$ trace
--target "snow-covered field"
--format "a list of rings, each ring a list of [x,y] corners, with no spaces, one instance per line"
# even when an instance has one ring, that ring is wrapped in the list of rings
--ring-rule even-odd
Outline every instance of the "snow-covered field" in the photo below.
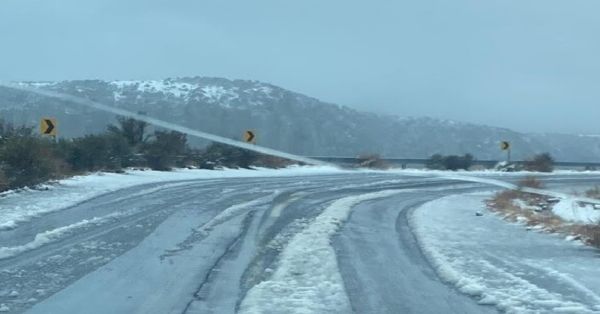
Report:
[[[12,191],[3,193],[0,199],[0,230],[14,228],[20,223],[25,222],[34,217],[66,208],[103,194],[138,185],[162,182],[204,179],[214,179],[244,177],[295,176],[340,173],[344,171],[331,167],[291,167],[284,169],[271,169],[261,168],[256,170],[242,169],[208,170],[201,170],[181,169],[169,172],[129,170],[125,174],[107,173],[98,173],[61,180],[53,184],[47,184],[38,189],[26,189],[19,191]]]
[[[597,250],[583,246],[580,242],[565,241],[562,237],[538,232],[529,231],[521,225],[506,222],[496,215],[486,211],[483,202],[490,194],[450,196],[430,202],[417,209],[412,216],[412,225],[423,251],[442,279],[458,288],[461,292],[476,297],[481,304],[494,305],[500,310],[512,313],[600,313],[600,269],[598,265]],[[487,213],[480,217],[475,215],[477,211]]]
[[[565,220],[577,223],[588,224],[596,224],[600,223],[600,209],[596,209],[594,206],[589,204],[581,205],[575,200],[568,198],[562,200],[556,204],[554,206],[552,209],[553,213]]]

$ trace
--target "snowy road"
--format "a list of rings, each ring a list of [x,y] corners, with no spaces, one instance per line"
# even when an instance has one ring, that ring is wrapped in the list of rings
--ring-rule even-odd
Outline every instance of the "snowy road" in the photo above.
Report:
[[[77,203],[70,207],[28,217],[13,228],[0,229],[0,311],[12,313],[287,313],[490,313],[499,311],[600,311],[600,284],[593,280],[598,253],[586,248],[573,249],[574,244],[553,236],[526,231],[522,226],[511,225],[490,214],[475,218],[474,212],[480,210],[482,194],[498,188],[483,183],[458,181],[429,175],[405,175],[400,173],[332,172],[318,175],[195,179],[178,182],[159,182],[123,188]],[[598,183],[600,178],[592,174],[551,176],[546,178],[552,186]],[[552,252],[560,255],[561,249],[570,261],[576,260],[582,270],[569,272],[558,263],[542,258]],[[539,295],[543,300],[529,300],[510,293],[510,287]],[[477,240],[492,231],[498,231],[504,251],[494,242]],[[457,272],[472,286],[461,285],[448,275],[449,270]],[[520,241],[524,234],[534,234],[526,242]],[[503,176],[502,180],[515,181],[517,177]],[[456,196],[460,206],[447,200]],[[515,302],[498,302],[503,296]]]

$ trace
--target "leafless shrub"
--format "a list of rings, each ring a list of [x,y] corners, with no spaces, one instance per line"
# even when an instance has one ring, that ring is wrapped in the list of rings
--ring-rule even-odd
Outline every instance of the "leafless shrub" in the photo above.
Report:
[[[552,172],[554,169],[554,160],[552,156],[548,153],[545,153],[536,155],[531,159],[525,162],[524,166],[525,170],[529,171],[540,172]]]
[[[436,170],[450,170],[454,171],[462,169],[469,170],[473,164],[474,159],[473,155],[469,154],[465,154],[464,156],[452,155],[444,156],[440,154],[433,154],[426,162],[426,168]]]

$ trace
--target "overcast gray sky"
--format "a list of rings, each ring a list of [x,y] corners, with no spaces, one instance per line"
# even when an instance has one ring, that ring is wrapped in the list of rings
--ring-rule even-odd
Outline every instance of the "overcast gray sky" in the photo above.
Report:
[[[152,79],[181,76],[211,76],[261,80],[328,101],[364,110],[408,116],[428,116],[507,127],[522,131],[584,133],[600,134],[600,0],[431,0],[403,1],[301,0],[295,1],[273,0],[206,1],[198,0],[0,0],[0,80],[131,79]]]

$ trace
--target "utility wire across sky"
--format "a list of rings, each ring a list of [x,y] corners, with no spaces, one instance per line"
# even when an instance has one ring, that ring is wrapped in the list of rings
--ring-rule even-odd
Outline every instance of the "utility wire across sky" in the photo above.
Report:
[[[17,90],[29,92],[48,97],[61,99],[77,105],[83,106],[135,119],[163,128],[183,133],[192,136],[252,151],[259,153],[283,158],[314,165],[334,165],[326,162],[289,153],[257,145],[234,140],[214,134],[208,133],[158,119],[150,117],[149,116],[110,106],[81,97],[43,89],[12,83],[0,82],[0,86]]]

